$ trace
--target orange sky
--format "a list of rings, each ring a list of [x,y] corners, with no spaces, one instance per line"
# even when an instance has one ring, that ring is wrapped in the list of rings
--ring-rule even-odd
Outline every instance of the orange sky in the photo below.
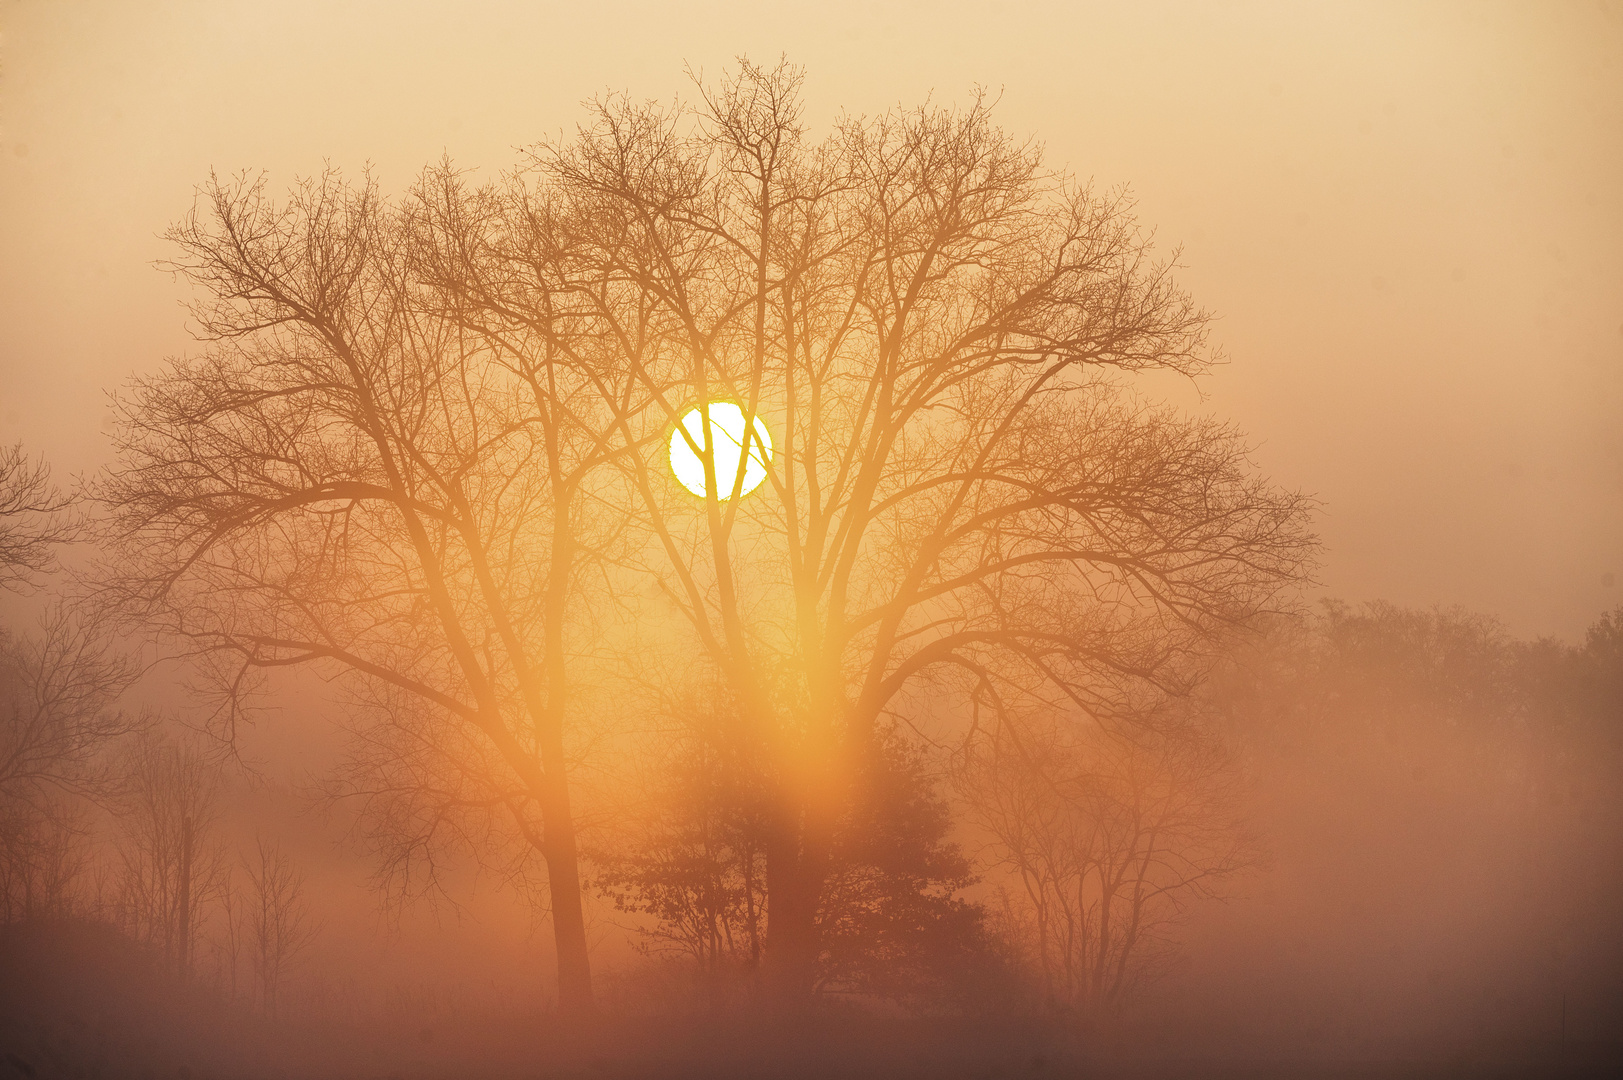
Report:
[[[665,100],[684,90],[683,62],[714,72],[738,53],[805,64],[808,119],[969,96],[977,84],[1001,92],[1001,123],[1046,142],[1052,163],[1139,193],[1141,218],[1184,252],[1186,286],[1222,317],[1215,336],[1233,361],[1204,383],[1208,407],[1251,432],[1264,470],[1323,499],[1324,584],[1345,598],[1463,604],[1502,615],[1516,633],[1576,636],[1600,611],[1623,602],[1623,3],[1164,4],[870,3],[659,5],[504,3],[0,0],[0,443],[21,439],[70,471],[105,461],[104,391],[187,346],[179,286],[150,266],[167,252],[155,235],[183,212],[207,170],[268,169],[277,186],[328,161],[354,171],[369,160],[392,191],[440,152],[492,172],[515,161],[513,147],[574,123],[580,100],[608,87]]]

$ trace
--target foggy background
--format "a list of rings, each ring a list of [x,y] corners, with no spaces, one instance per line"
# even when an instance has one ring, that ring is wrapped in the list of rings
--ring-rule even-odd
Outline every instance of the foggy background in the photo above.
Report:
[[[987,87],[1001,127],[1044,145],[1047,162],[1106,187],[1129,185],[1161,248],[1182,248],[1181,285],[1219,317],[1213,339],[1230,361],[1194,385],[1158,380],[1152,392],[1234,422],[1250,436],[1261,473],[1318,497],[1323,555],[1309,599],[1384,600],[1408,610],[1459,607],[1501,621],[1505,640],[1573,642],[1623,598],[1623,4],[1612,3],[1168,4],[861,3],[681,5],[346,3],[88,3],[0,0],[0,442],[45,454],[61,480],[108,463],[106,394],[188,348],[183,285],[152,267],[170,252],[157,235],[186,212],[208,172],[268,171],[273,193],[331,163],[355,177],[368,165],[391,195],[442,154],[488,178],[517,162],[516,148],[581,121],[580,101],[609,89],[667,103],[690,88],[682,68],[713,75],[740,55],[803,64],[808,125],[918,102],[963,103]],[[1348,761],[1333,733],[1284,739],[1247,727],[1235,736],[1265,776],[1341,776],[1347,788],[1265,783],[1258,819],[1271,834],[1272,867],[1250,878],[1232,902],[1199,909],[1144,1036],[1180,1051],[1191,1038],[1249,1053],[1273,1040],[1295,1052],[1370,1053],[1441,1033],[1463,1045],[1500,1029],[1545,1039],[1557,1028],[1566,971],[1589,995],[1568,1022],[1599,1039],[1616,1012],[1616,980],[1567,956],[1616,956],[1618,876],[1591,839],[1618,833],[1616,771],[1586,781],[1592,814],[1570,853],[1550,848],[1544,824],[1510,814],[1486,825],[1475,809],[1499,790],[1481,776],[1387,802],[1397,823],[1367,820],[1378,776],[1427,785],[1414,762]],[[322,922],[317,972],[334,1000],[393,1001],[413,1017],[545,1001],[553,950],[537,914],[470,868],[452,904],[382,912],[337,815],[312,814],[302,793],[340,753],[320,683],[297,684],[243,746],[266,779],[231,785],[223,825],[230,836],[276,835],[308,873]],[[1521,935],[1563,905],[1504,872],[1518,843],[1586,881],[1578,937]],[[1500,979],[1461,966],[1500,935],[1525,936],[1512,1003],[1466,1004],[1467,988]],[[591,930],[604,995],[614,995],[613,963],[634,958],[611,912],[597,910]],[[1475,753],[1476,738],[1438,729],[1436,759]],[[1210,1016],[1214,993],[1257,1004]],[[8,621],[28,619],[33,602],[4,597]],[[161,681],[140,691],[158,705],[178,700]]]
[[[1499,613],[1517,633],[1574,635],[1623,595],[1623,432],[1615,421],[1623,393],[1623,12],[1614,4],[1052,4],[564,5],[46,3],[9,0],[0,43],[0,393],[7,439],[21,438],[69,472],[101,464],[103,392],[188,344],[176,285],[150,265],[166,253],[156,235],[186,211],[208,171],[267,170],[276,186],[332,163],[356,174],[368,162],[391,192],[443,153],[489,176],[517,162],[514,148],[577,123],[580,101],[608,88],[667,102],[687,86],[682,65],[715,73],[739,54],[804,64],[809,122],[919,101],[965,102],[977,85],[1000,95],[999,123],[1046,145],[1048,161],[1105,186],[1129,184],[1164,246],[1182,245],[1188,290],[1221,318],[1216,337],[1234,361],[1203,385],[1213,410],[1252,434],[1263,472],[1322,497],[1328,592],[1411,604],[1462,603]]]

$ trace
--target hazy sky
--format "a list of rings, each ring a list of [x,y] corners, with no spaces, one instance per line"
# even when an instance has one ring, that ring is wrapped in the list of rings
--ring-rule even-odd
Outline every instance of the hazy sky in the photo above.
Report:
[[[0,443],[20,439],[69,472],[105,461],[105,391],[188,346],[179,286],[151,265],[167,252],[156,234],[184,212],[208,170],[268,169],[276,188],[329,162],[356,172],[368,161],[392,192],[441,152],[493,173],[516,160],[513,148],[574,124],[581,100],[611,88],[668,101],[685,88],[684,65],[714,73],[740,54],[805,64],[808,120],[923,101],[965,102],[979,85],[1001,93],[1000,122],[1047,145],[1050,163],[1138,193],[1141,219],[1184,253],[1186,287],[1221,317],[1215,336],[1232,361],[1204,383],[1207,407],[1247,429],[1268,474],[1321,497],[1327,591],[1410,604],[1459,603],[1502,615],[1516,633],[1576,636],[1601,611],[1623,602],[1623,3],[1155,4],[888,3],[630,4],[0,0]]]

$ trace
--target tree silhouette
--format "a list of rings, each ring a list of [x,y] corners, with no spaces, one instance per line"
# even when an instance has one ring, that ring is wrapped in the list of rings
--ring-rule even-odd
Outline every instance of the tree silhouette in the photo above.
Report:
[[[983,101],[964,111],[921,109],[841,122],[825,141],[809,142],[799,119],[797,71],[743,65],[737,78],[706,88],[691,111],[605,100],[576,137],[536,147],[528,169],[503,184],[472,191],[449,165],[424,177],[426,265],[446,311],[481,337],[531,341],[528,350],[564,357],[607,405],[642,532],[641,566],[677,610],[771,761],[772,823],[766,838],[767,964],[786,999],[805,998],[821,951],[816,914],[831,872],[837,824],[859,803],[883,717],[920,718],[930,683],[988,703],[1034,694],[1101,716],[1140,685],[1172,682],[1215,631],[1247,621],[1299,574],[1311,550],[1303,499],[1254,478],[1235,432],[1140,403],[1106,373],[1204,371],[1206,318],[1173,284],[1170,262],[1155,260],[1123,194],[1101,195],[1043,168],[1036,150],[997,131]],[[734,474],[717,476],[711,440],[681,436],[707,466],[706,495],[700,500],[665,474],[662,449],[686,409],[722,399],[765,421],[776,448],[763,488],[742,497],[747,456],[733,452]]]
[[[108,595],[128,617],[165,632],[220,693],[216,721],[228,736],[264,673],[303,665],[347,677],[360,746],[346,791],[364,800],[386,881],[406,892],[435,885],[436,854],[446,845],[500,831],[545,863],[558,954],[560,1003],[568,1010],[592,1007],[565,739],[569,702],[566,634],[582,569],[596,535],[580,486],[601,458],[602,433],[571,422],[558,385],[542,362],[487,349],[432,311],[414,284],[408,214],[383,202],[370,180],[353,186],[330,174],[300,185],[284,206],[265,197],[262,180],[210,181],[192,215],[168,234],[181,253],[171,268],[196,283],[204,297],[192,311],[208,348],[138,382],[120,405],[120,464],[99,492],[110,509]]]
[[[30,461],[19,444],[0,449],[0,589],[23,589],[55,566],[55,548],[82,535],[83,522],[66,513],[74,505],[74,498],[61,492],[51,483],[49,466],[42,460]]]
[[[119,784],[105,751],[116,739],[144,727],[145,719],[118,712],[112,705],[135,676],[131,664],[115,654],[94,619],[59,600],[46,609],[32,634],[0,629],[0,919],[66,914],[72,906],[72,884],[88,861],[88,831],[80,801],[108,799]],[[19,445],[0,449],[0,590],[26,591],[56,567],[55,549],[84,535],[84,521],[71,513],[76,499],[57,490],[44,460],[30,461]]]
[[[127,770],[129,777],[120,808],[118,852],[122,869],[118,902],[121,921],[134,937],[154,948],[169,971],[184,979],[191,976],[204,909],[225,884],[224,852],[214,836],[218,820],[219,769],[194,747],[167,741],[148,731],[129,748]]]
[[[1096,717],[1114,715],[1145,685],[1174,689],[1211,636],[1266,610],[1311,552],[1302,499],[1255,478],[1234,431],[1139,402],[1109,373],[1204,371],[1206,318],[1176,286],[1119,194],[1100,195],[1044,168],[1036,150],[999,132],[984,103],[844,120],[819,143],[800,124],[797,71],[743,68],[678,111],[605,100],[575,138],[536,146],[524,171],[480,189],[442,163],[397,207],[328,175],[276,207],[253,181],[210,184],[203,210],[173,231],[185,272],[208,296],[194,313],[213,348],[139,384],[123,409],[123,465],[105,489],[122,544],[126,608],[190,644],[194,660],[219,663],[228,721],[253,672],[308,663],[346,670],[384,723],[368,732],[352,789],[369,800],[393,866],[432,865],[434,844],[507,822],[546,862],[565,1006],[591,1000],[567,764],[573,627],[588,615],[584,568],[646,628],[660,616],[639,583],[654,582],[684,639],[713,668],[764,764],[765,968],[784,1001],[807,998],[823,951],[818,913],[832,878],[839,825],[871,802],[886,729],[1035,696]],[[664,451],[684,412],[722,399],[765,424],[775,447],[764,485],[744,496],[749,454],[718,455],[710,424],[680,428],[707,475],[701,498],[668,476]],[[640,647],[663,649],[674,636],[663,620]]]
[[[149,718],[115,709],[116,700],[135,676],[131,663],[113,652],[92,620],[59,603],[46,611],[33,633],[0,632],[0,902],[5,920],[50,912],[63,915],[71,905],[73,880],[87,862],[88,831],[83,810],[86,803],[111,804],[119,794],[122,778],[110,750],[121,738],[146,728]]]
[[[242,860],[249,884],[244,900],[248,937],[262,1008],[273,1017],[278,1014],[280,993],[290,970],[313,939],[317,929],[311,918],[308,902],[304,895],[305,880],[280,847],[261,838],[256,838],[255,849]]]
[[[1106,1022],[1137,982],[1161,957],[1167,933],[1194,900],[1221,895],[1227,880],[1260,864],[1261,848],[1243,818],[1239,778],[1213,734],[1187,720],[1158,722],[1114,732],[1064,723],[1051,715],[1046,722],[995,723],[965,750],[956,778],[973,820],[990,838],[995,861],[1013,879],[1002,893],[1010,931],[1036,978],[1046,1007],[1088,1026]]]

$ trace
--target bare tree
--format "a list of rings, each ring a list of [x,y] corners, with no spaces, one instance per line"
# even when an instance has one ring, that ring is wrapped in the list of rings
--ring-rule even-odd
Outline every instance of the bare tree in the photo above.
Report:
[[[1227,881],[1260,863],[1260,849],[1240,813],[1238,777],[1217,742],[1191,725],[1140,726],[1116,733],[1051,720],[1048,724],[995,725],[966,749],[956,779],[973,821],[990,839],[993,862],[1011,875],[1014,888],[1003,893],[1030,967],[1037,973],[1046,1005],[1090,1024],[1104,1019],[1161,955],[1170,929],[1192,901],[1220,895]]]
[[[55,566],[55,546],[75,539],[80,534],[82,523],[66,514],[74,500],[57,490],[50,480],[50,469],[43,459],[32,461],[24,455],[21,444],[0,449],[0,589],[15,589],[26,586]]]
[[[195,314],[213,349],[141,384],[124,410],[123,466],[105,491],[120,532],[128,607],[225,666],[221,683],[239,691],[253,672],[310,662],[351,672],[388,722],[367,736],[376,775],[357,787],[419,858],[448,834],[477,841],[503,817],[547,863],[563,1005],[585,1008],[590,992],[569,781],[570,635],[586,621],[585,570],[612,545],[619,565],[659,584],[763,752],[772,792],[765,856],[768,967],[787,998],[809,994],[820,950],[817,918],[840,824],[861,807],[886,718],[923,722],[927,684],[986,701],[1033,694],[1106,715],[1138,684],[1169,681],[1214,630],[1246,621],[1296,577],[1311,546],[1301,500],[1254,477],[1233,431],[1142,405],[1101,373],[1204,370],[1206,317],[1176,287],[1118,194],[1101,196],[1043,168],[1036,151],[998,132],[982,102],[963,112],[924,109],[844,122],[821,144],[806,140],[797,109],[798,72],[744,67],[688,112],[605,102],[576,139],[538,146],[526,173],[474,190],[448,165],[430,171],[397,213],[370,186],[312,181],[279,208],[252,182],[211,184],[203,213],[174,230],[183,271],[211,297]],[[743,498],[747,453],[722,475],[711,425],[681,429],[707,475],[698,501],[664,473],[664,446],[687,408],[725,398],[768,425],[776,448],[762,493]]]
[[[538,856],[544,862],[557,950],[560,1003],[565,1010],[589,1011],[592,1002],[566,738],[571,713],[569,633],[584,621],[581,586],[595,547],[614,535],[613,515],[584,486],[604,460],[605,428],[580,422],[550,356],[500,348],[436,313],[413,281],[412,208],[389,207],[369,180],[353,186],[332,174],[299,186],[282,206],[265,197],[263,181],[211,181],[196,212],[168,234],[181,253],[172,267],[198,284],[206,298],[193,312],[209,349],[139,383],[122,406],[121,464],[101,493],[110,506],[117,564],[107,581],[130,616],[167,632],[222,690],[219,719],[228,732],[257,676],[302,664],[343,676],[363,723],[346,790],[363,799],[386,880],[404,891],[434,886],[438,854],[460,843],[489,858],[492,843],[512,861]]]
[[[86,619],[58,606],[47,611],[35,633],[19,636],[0,630],[0,871],[8,919],[66,912],[71,905],[74,880],[86,864],[89,838],[84,803],[108,801],[117,794],[120,779],[109,752],[117,740],[145,726],[145,719],[113,708],[134,673]]]
[[[110,742],[140,727],[143,721],[115,711],[112,704],[134,676],[130,665],[112,652],[106,639],[88,620],[59,602],[46,610],[35,633],[17,634],[0,628],[0,900],[5,920],[66,915],[75,905],[75,883],[90,859],[90,834],[82,802],[108,797],[117,782],[105,756]],[[0,450],[0,589],[23,590],[56,567],[55,548],[81,536],[84,522],[70,513],[76,500],[51,484],[49,467],[42,459],[30,461],[17,444]]]
[[[449,166],[424,179],[424,270],[447,314],[484,341],[507,340],[529,354],[563,357],[608,408],[646,536],[642,565],[683,617],[772,763],[773,823],[767,838],[768,966],[788,998],[809,993],[819,949],[817,919],[838,823],[858,804],[884,716],[923,720],[925,685],[952,686],[983,702],[1033,696],[1107,716],[1139,685],[1171,682],[1212,633],[1250,619],[1298,576],[1311,549],[1303,499],[1254,478],[1235,432],[1141,404],[1104,375],[1206,369],[1206,318],[1173,283],[1171,262],[1155,260],[1123,194],[1101,195],[1043,168],[1036,150],[999,132],[981,101],[966,111],[923,109],[843,122],[820,144],[804,137],[795,70],[743,64],[740,76],[709,89],[691,112],[606,100],[576,138],[537,147],[530,170],[505,185],[470,193]],[[761,491],[744,495],[749,453],[718,457],[712,425],[678,426],[687,408],[726,399],[769,427],[773,449]],[[699,500],[665,474],[663,446],[676,430],[706,470]]]
[[[244,864],[249,881],[247,897],[247,922],[261,1007],[272,1017],[278,1014],[280,992],[293,965],[312,940],[317,929],[310,916],[309,906],[304,894],[304,876],[296,871],[280,847],[261,838]]]
[[[89,621],[60,606],[48,611],[35,634],[19,636],[0,630],[0,778],[0,797],[34,803],[53,792],[95,797],[108,796],[117,782],[110,761],[101,753],[110,743],[145,726],[144,718],[116,710],[113,706],[135,675],[127,660],[111,651],[104,636]]]
[[[23,920],[62,918],[82,910],[85,902],[77,883],[92,858],[89,826],[80,808],[65,800],[51,799],[42,806],[0,801],[0,925]]]
[[[119,904],[124,925],[137,938],[156,950],[170,969],[182,977],[190,977],[204,909],[223,885],[224,855],[212,833],[217,819],[218,768],[197,750],[147,733],[134,742],[128,758],[129,785],[120,814],[121,835],[118,848],[123,868]]]
[[[214,958],[216,986],[233,1002],[241,997],[246,969],[251,958],[248,949],[249,927],[248,899],[239,890],[232,867],[228,865],[223,869],[219,892],[219,919],[210,943],[210,950]]]

